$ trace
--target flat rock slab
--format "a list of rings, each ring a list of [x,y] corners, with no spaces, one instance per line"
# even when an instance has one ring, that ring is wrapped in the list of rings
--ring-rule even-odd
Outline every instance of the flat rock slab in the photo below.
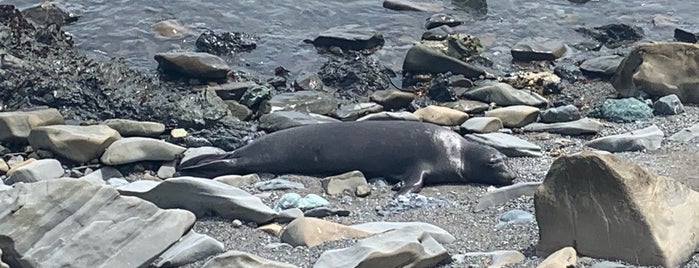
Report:
[[[499,118],[493,117],[475,117],[469,119],[459,126],[460,131],[463,133],[488,133],[495,132],[503,128],[502,122]]]
[[[173,52],[169,53],[163,53],[157,54],[153,57],[158,63],[158,68],[167,73],[173,73],[187,75],[195,78],[221,80],[226,78],[230,71],[229,67],[225,61],[219,57],[211,54],[198,52]]]
[[[297,268],[297,266],[269,260],[260,257],[249,253],[239,251],[231,250],[215,257],[204,264],[201,268]]]
[[[318,114],[292,111],[278,111],[261,116],[259,120],[260,129],[261,128],[271,132],[277,131],[294,127],[313,124],[327,123],[342,122],[334,118]]]
[[[538,37],[528,37],[518,42],[512,47],[511,52],[513,59],[517,61],[529,61],[550,60],[554,60],[564,55],[567,50],[563,42],[554,40],[550,40]]]
[[[334,116],[344,121],[352,121],[357,119],[368,114],[376,113],[380,112],[384,110],[383,106],[379,104],[371,102],[372,103],[366,103],[348,104],[342,105],[335,111]]]
[[[429,105],[429,106],[416,110],[413,114],[421,120],[427,122],[439,125],[450,126],[454,126],[459,125],[465,122],[469,117],[467,113],[450,108],[433,105]]]
[[[324,251],[313,266],[315,268],[338,267],[435,267],[441,263],[450,261],[451,257],[444,247],[435,240],[426,232],[419,227],[409,226],[360,240],[354,245],[347,248]]]
[[[301,246],[314,247],[325,242],[338,240],[348,238],[360,238],[369,236],[372,233],[363,231],[344,225],[323,220],[310,217],[301,217],[294,220],[286,226],[280,237],[281,241],[289,244],[293,246]]]
[[[581,115],[579,109],[575,106],[571,104],[547,109],[541,112],[540,117],[540,121],[543,123],[553,123],[568,122],[577,120],[581,119]]]
[[[398,11],[411,11],[434,12],[441,12],[445,8],[441,5],[433,3],[421,2],[417,2],[405,0],[385,0],[382,6],[385,8]]]
[[[453,102],[447,102],[442,104],[443,106],[465,112],[471,114],[476,114],[481,113],[489,109],[490,105],[486,103],[478,101],[472,100],[465,100],[461,99]]]
[[[436,74],[450,72],[455,75],[459,74],[469,78],[476,78],[486,73],[483,69],[474,65],[462,61],[456,58],[447,55],[425,45],[418,43],[409,49],[406,55],[402,69],[407,72],[414,73],[423,73]]]
[[[361,230],[366,232],[375,233],[383,233],[387,231],[399,229],[404,227],[411,226],[419,227],[427,233],[433,238],[440,243],[448,244],[452,243],[457,240],[455,237],[445,230],[437,226],[428,223],[422,222],[369,222],[365,223],[352,225],[350,227]]]
[[[541,106],[548,103],[547,99],[532,91],[516,89],[507,83],[496,83],[487,85],[464,92],[462,95],[467,98],[487,103],[495,103],[499,106],[526,105],[529,106]]]
[[[487,208],[503,204],[521,196],[525,195],[529,196],[533,196],[538,188],[541,184],[541,182],[526,182],[524,183],[518,183],[513,185],[501,187],[495,190],[489,192],[478,200],[478,202],[473,209],[474,212],[484,211]]]
[[[117,140],[108,147],[100,159],[102,163],[109,165],[117,165],[133,163],[143,161],[168,161],[173,160],[178,156],[184,152],[186,148],[160,140],[150,138],[138,137],[131,137]]]
[[[53,125],[34,128],[31,132],[28,138],[31,148],[47,150],[78,163],[84,163],[98,158],[104,153],[106,148],[119,139],[121,139],[121,135],[115,130],[105,125],[82,126],[62,125]]]
[[[5,183],[10,184],[21,182],[29,183],[47,180],[57,179],[63,177],[65,171],[59,161],[55,159],[42,159],[33,161],[16,169],[10,174]]]
[[[320,33],[318,37],[313,40],[313,44],[317,47],[331,47],[333,46],[342,48],[344,50],[356,50],[354,51],[369,49],[373,49],[382,46],[385,42],[383,35],[375,31],[363,27],[357,24],[351,24],[349,25],[338,26]]]
[[[156,267],[178,267],[204,259],[210,256],[216,255],[225,252],[224,244],[207,235],[200,234],[193,231],[190,231],[166,251],[162,253],[154,265]]]
[[[6,250],[2,258],[12,267],[145,267],[162,252],[179,239],[194,224],[195,218],[192,213],[182,210],[163,210],[150,203],[137,198],[123,197],[112,187],[92,184],[85,181],[73,179],[58,179],[27,184],[17,184],[11,189],[0,192],[0,237],[3,237],[0,247]]]
[[[417,97],[414,93],[405,91],[392,89],[393,90],[378,90],[373,92],[370,97],[370,100],[379,104],[389,110],[401,109],[408,107],[413,100]]]
[[[539,157],[543,155],[541,147],[512,135],[501,133],[487,133],[483,134],[468,134],[463,137],[468,140],[490,146],[496,149],[509,157]]]
[[[555,133],[565,135],[582,135],[595,134],[602,130],[604,126],[602,123],[596,120],[588,118],[585,118],[574,121],[557,123],[552,123],[548,124],[544,123],[533,123],[523,127],[522,130],[526,131],[535,132],[542,132]]]
[[[614,75],[619,65],[623,61],[624,57],[616,55],[610,55],[606,56],[602,56],[586,60],[580,65],[580,69],[588,73],[600,75],[605,76],[610,76]]]
[[[564,247],[574,246],[580,255],[604,259],[618,259],[637,265],[676,267],[688,260],[699,244],[699,236],[689,235],[699,232],[699,194],[678,182],[649,172],[634,163],[622,160],[609,153],[582,152],[578,154],[560,157],[554,161],[542,185],[535,194],[534,202],[540,237],[536,255],[546,256]]]
[[[149,201],[162,208],[180,208],[190,211],[199,217],[212,216],[217,216],[231,220],[235,219],[257,223],[267,223],[276,217],[277,213],[266,205],[258,198],[244,191],[220,182],[207,179],[188,177],[178,177],[169,179],[159,183],[146,185],[142,187],[120,187],[119,191],[124,195],[135,196]]]
[[[299,92],[284,93],[273,96],[268,102],[271,108],[271,112],[284,111],[293,111],[307,113],[312,113],[326,115],[333,113],[337,108],[338,102],[335,97],[327,93],[314,91],[297,91]]]
[[[596,139],[585,143],[586,146],[600,150],[611,152],[638,151],[652,151],[660,148],[665,134],[655,125],[650,126],[650,127],[621,134],[608,136]]]
[[[496,109],[484,112],[486,117],[495,117],[500,119],[504,127],[513,128],[520,128],[536,121],[538,117],[540,112],[538,108],[530,106],[520,105],[513,105],[515,106],[510,106]]]
[[[165,125],[161,123],[155,122],[139,121],[124,119],[109,119],[102,122],[104,124],[117,131],[118,131],[121,136],[128,137],[134,136],[143,137],[157,137],[165,131]]]
[[[674,134],[670,137],[669,136],[668,140],[679,142],[688,142],[698,137],[699,137],[699,124],[697,124],[690,127],[685,128]]]
[[[24,143],[29,135],[31,130],[37,127],[51,125],[60,125],[64,123],[64,119],[58,110],[52,108],[50,109],[44,109],[28,111],[0,112],[0,141],[4,142],[19,143]]]

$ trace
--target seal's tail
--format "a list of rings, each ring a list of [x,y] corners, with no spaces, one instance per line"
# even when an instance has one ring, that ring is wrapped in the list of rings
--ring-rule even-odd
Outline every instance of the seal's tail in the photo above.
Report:
[[[218,154],[205,154],[196,156],[181,162],[176,168],[180,175],[210,178],[227,174],[231,167],[235,165],[236,160],[232,151],[228,153]]]

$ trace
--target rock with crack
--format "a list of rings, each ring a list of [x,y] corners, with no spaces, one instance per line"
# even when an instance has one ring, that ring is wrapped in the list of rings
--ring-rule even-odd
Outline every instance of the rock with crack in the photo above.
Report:
[[[145,267],[157,256],[180,238],[193,225],[195,218],[192,213],[182,210],[163,210],[148,202],[133,197],[123,197],[112,187],[92,184],[85,181],[73,179],[58,179],[26,184],[17,184],[11,189],[0,192],[0,248],[4,248],[3,260],[13,267]]]
[[[408,226],[360,240],[354,245],[347,248],[324,251],[313,266],[315,268],[340,267],[434,267],[451,261],[451,257],[444,247],[421,228],[413,226]]]
[[[117,188],[122,195],[135,196],[149,201],[162,208],[179,208],[191,211],[198,217],[217,216],[228,219],[236,219],[253,222],[260,224],[268,222],[275,218],[277,213],[266,205],[258,198],[242,190],[217,181],[206,179],[190,177],[179,177],[169,179],[159,183],[149,183],[140,187],[132,184]]]
[[[293,265],[269,260],[244,252],[232,250],[219,255],[205,263],[201,268],[295,268],[298,267]]]
[[[197,233],[193,231],[190,231],[166,251],[162,253],[157,261],[152,265],[156,267],[178,267],[201,260],[214,255],[219,254],[224,252],[224,244],[209,236]]]
[[[652,151],[660,148],[665,135],[655,124],[649,127],[621,134],[602,137],[585,143],[586,146],[600,150],[611,152],[638,151]]]
[[[695,209],[699,204],[699,193],[673,180],[650,173],[636,164],[622,160],[608,153],[583,152],[579,154],[560,157],[554,161],[542,185],[535,194],[534,202],[540,237],[536,252],[540,256],[545,256],[563,247],[574,246],[579,254],[595,258],[616,259],[639,265],[661,265],[667,267],[675,267],[688,260],[699,243],[699,236],[687,235],[699,232],[699,212]]]

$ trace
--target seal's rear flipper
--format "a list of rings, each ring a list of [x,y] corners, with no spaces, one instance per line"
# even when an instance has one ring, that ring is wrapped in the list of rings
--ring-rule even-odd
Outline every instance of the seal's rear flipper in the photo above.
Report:
[[[430,173],[426,170],[420,170],[417,172],[415,172],[408,176],[403,180],[403,185],[396,195],[403,195],[409,193],[419,193],[422,189],[425,177]]]
[[[175,169],[182,175],[201,177],[214,177],[220,175],[226,174],[230,167],[234,165],[235,159],[232,152],[219,154],[205,154],[196,156],[180,163]]]

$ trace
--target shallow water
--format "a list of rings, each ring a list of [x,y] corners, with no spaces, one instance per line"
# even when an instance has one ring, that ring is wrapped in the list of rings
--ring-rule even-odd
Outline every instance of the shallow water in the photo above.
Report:
[[[205,28],[220,31],[240,31],[261,36],[256,50],[227,59],[231,66],[264,74],[271,75],[275,67],[281,65],[293,72],[316,71],[325,60],[317,54],[312,45],[303,43],[303,39],[312,39],[320,32],[331,27],[348,24],[358,24],[375,29],[384,35],[387,44],[377,54],[386,66],[399,70],[406,51],[424,33],[424,21],[433,13],[388,10],[383,8],[380,0],[349,0],[345,1],[283,0],[265,1],[243,0],[232,1],[216,0],[201,1],[181,0],[152,0],[146,1],[124,0],[71,0],[58,2],[83,15],[78,22],[63,28],[75,36],[78,48],[94,58],[123,57],[136,68],[151,72],[157,67],[152,54],[175,49],[193,50],[195,40]],[[485,54],[505,70],[511,59],[508,49],[523,37],[536,36],[562,40],[571,45],[588,39],[573,30],[578,27],[590,27],[613,23],[626,23],[642,27],[646,34],[645,40],[671,41],[673,26],[653,26],[652,19],[657,16],[670,17],[685,28],[699,31],[699,6],[688,0],[601,0],[578,4],[563,0],[490,0],[486,13],[460,27],[464,31],[480,38],[486,47]],[[169,40],[157,39],[150,29],[150,24],[172,17],[190,26],[190,34],[182,38]],[[453,1],[434,1],[443,3],[447,13],[466,18],[474,16],[460,9]],[[24,8],[35,5],[38,0],[0,1]],[[574,57],[577,52],[570,49],[568,55]],[[600,54],[612,53],[603,49]]]

